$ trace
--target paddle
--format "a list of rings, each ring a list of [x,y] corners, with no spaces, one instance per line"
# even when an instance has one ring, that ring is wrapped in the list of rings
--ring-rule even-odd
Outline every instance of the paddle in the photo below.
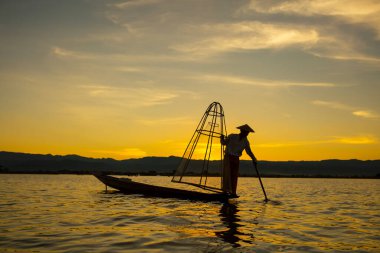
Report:
[[[253,164],[255,168],[259,181],[265,197],[265,202],[268,202],[269,200],[267,197],[262,181],[260,176],[259,171],[257,167],[257,162],[253,162]]]

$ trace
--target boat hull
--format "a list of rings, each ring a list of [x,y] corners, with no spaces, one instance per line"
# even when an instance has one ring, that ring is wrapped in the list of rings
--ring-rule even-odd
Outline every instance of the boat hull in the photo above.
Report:
[[[147,196],[165,198],[172,198],[193,200],[206,201],[215,201],[226,202],[230,198],[227,194],[221,193],[206,193],[194,191],[173,188],[151,185],[132,181],[131,179],[113,177],[108,175],[94,175],[95,177],[106,185],[127,194],[141,194]]]

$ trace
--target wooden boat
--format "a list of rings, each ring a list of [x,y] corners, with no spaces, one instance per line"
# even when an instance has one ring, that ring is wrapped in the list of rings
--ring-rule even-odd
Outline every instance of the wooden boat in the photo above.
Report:
[[[119,178],[107,175],[100,174],[94,176],[106,185],[127,194],[141,194],[146,196],[166,198],[172,198],[193,200],[204,201],[216,201],[225,202],[232,197],[224,193],[207,193],[196,191],[185,190],[181,189],[158,186],[135,182],[130,179],[126,178]]]
[[[148,196],[168,198],[187,199],[205,201],[218,201],[225,202],[229,199],[237,196],[232,196],[222,192],[224,147],[223,145],[219,145],[221,136],[227,135],[226,126],[224,116],[224,110],[220,103],[214,102],[208,106],[208,107],[197,127],[189,143],[186,148],[180,163],[177,168],[172,178],[172,182],[180,183],[194,186],[211,192],[193,191],[167,187],[156,186],[132,181],[131,179],[126,179],[118,178],[107,175],[94,175],[106,185],[126,193],[133,194],[142,194]],[[220,185],[211,183],[213,180],[208,180],[209,173],[215,177],[220,177]],[[210,167],[210,158],[213,157],[214,159],[219,156],[220,161],[217,166]],[[204,160],[198,160],[193,158],[193,153],[203,154]],[[195,175],[199,176],[199,180],[194,183],[191,179]],[[202,146],[197,144],[202,143]],[[206,143],[206,148],[203,144]],[[215,147],[212,147],[213,143]]]

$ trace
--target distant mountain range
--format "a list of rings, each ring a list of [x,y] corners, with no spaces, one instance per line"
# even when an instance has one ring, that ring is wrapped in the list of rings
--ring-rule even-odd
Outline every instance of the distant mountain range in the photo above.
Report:
[[[137,159],[117,160],[109,158],[89,158],[76,155],[50,155],[19,153],[1,151],[0,154],[0,173],[66,173],[89,174],[101,172],[112,174],[120,174],[165,175],[172,175],[182,159],[174,156],[166,157],[146,157]],[[331,159],[333,160],[311,161],[260,161],[258,165],[262,176],[273,177],[349,177],[380,178],[380,160],[341,160]],[[240,174],[243,176],[255,176],[256,174],[251,161],[247,160],[242,160],[240,164]],[[218,161],[211,161],[209,166],[215,166]],[[202,160],[194,160],[201,165]]]

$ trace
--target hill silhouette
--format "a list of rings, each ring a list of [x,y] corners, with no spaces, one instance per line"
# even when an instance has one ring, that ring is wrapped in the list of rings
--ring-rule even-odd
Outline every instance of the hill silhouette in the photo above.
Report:
[[[90,174],[100,172],[115,174],[172,175],[174,171],[180,163],[181,158],[173,156],[167,157],[147,157],[135,159],[119,160],[108,158],[89,158],[76,155],[50,155],[19,153],[2,151],[0,154],[0,172],[5,173],[69,173]],[[281,177],[362,177],[367,178],[380,177],[380,160],[368,160],[364,161],[355,159],[349,160],[344,160],[330,159],[332,160],[312,161],[259,161],[259,167],[260,171],[263,176]],[[243,160],[240,166],[240,174],[243,176],[256,176],[251,161]],[[217,161],[210,161],[211,166],[216,166]],[[201,167],[201,160],[194,162],[199,162]]]

